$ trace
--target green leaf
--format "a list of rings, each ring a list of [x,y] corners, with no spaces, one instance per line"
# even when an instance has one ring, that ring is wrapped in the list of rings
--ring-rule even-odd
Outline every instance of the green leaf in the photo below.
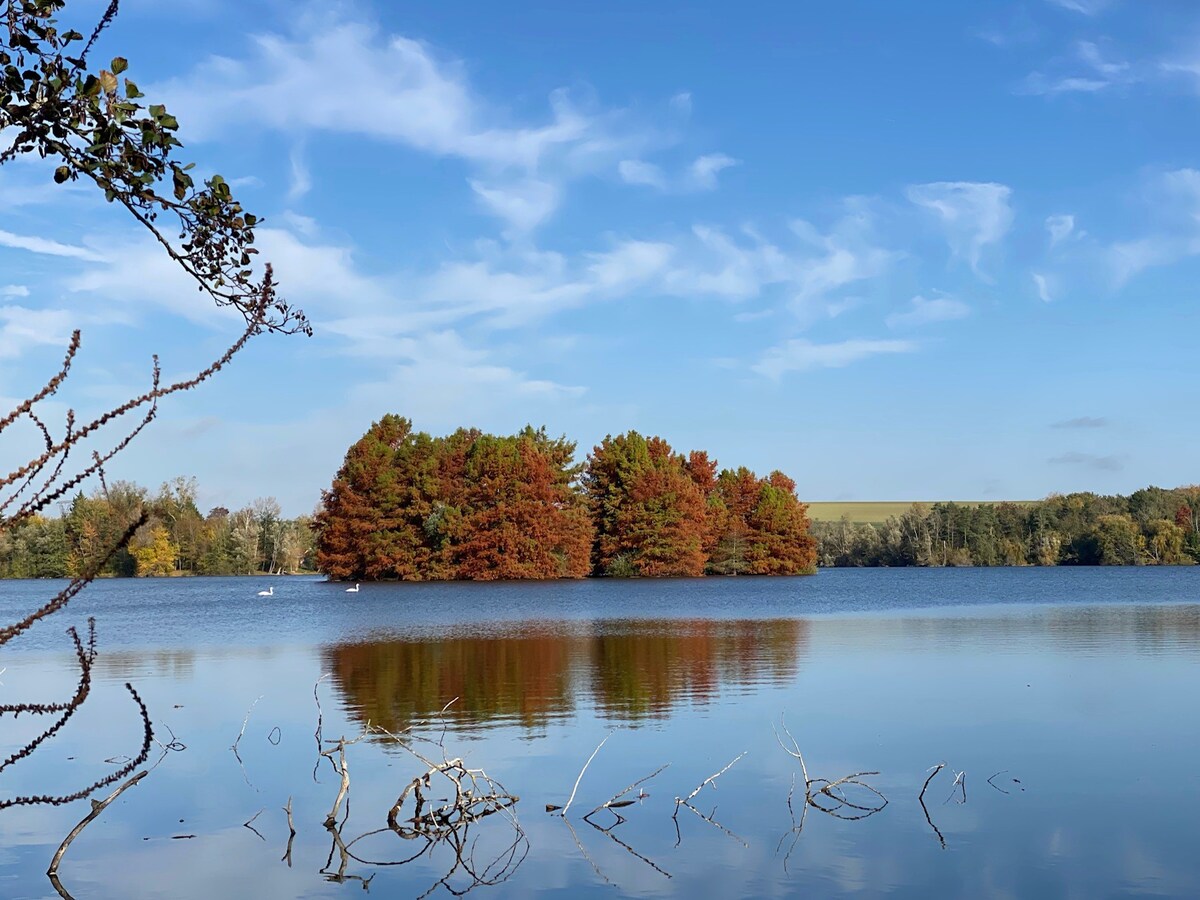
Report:
[[[126,96],[130,99],[135,99],[143,97],[144,95],[138,88],[136,84],[127,78],[125,80]]]
[[[111,70],[114,75],[124,72],[128,67],[128,60],[122,57],[115,57],[111,62]]]

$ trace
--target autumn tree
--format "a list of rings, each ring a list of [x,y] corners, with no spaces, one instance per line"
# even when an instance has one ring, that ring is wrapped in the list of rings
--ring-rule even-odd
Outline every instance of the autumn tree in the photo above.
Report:
[[[607,436],[588,458],[584,482],[596,534],[593,550],[593,570],[598,574],[656,576],[702,576],[706,560],[707,504],[701,485],[712,474],[703,472],[708,460],[695,457],[697,478],[693,476],[684,457],[673,452],[667,442],[657,437],[645,438],[634,430],[616,437]]]
[[[713,515],[720,523],[709,567],[714,574],[808,574],[816,569],[817,558],[816,542],[811,534],[805,506],[796,499],[794,481],[781,472],[773,472],[766,479],[759,479],[747,468],[721,471],[714,488]]]
[[[561,446],[546,439],[544,434],[529,430],[508,439],[483,436],[474,441],[466,460],[465,512],[461,522],[461,540],[454,549],[457,577],[476,580],[527,579],[582,577],[588,573],[591,532],[583,503],[562,474],[572,452],[556,453]]]
[[[572,462],[574,444],[530,428],[510,437],[487,436],[473,429],[460,429],[444,439],[413,432],[409,420],[389,415],[378,421],[350,450],[314,519],[317,565],[334,578],[419,580],[582,577],[587,571],[592,529],[575,482],[579,470]]]

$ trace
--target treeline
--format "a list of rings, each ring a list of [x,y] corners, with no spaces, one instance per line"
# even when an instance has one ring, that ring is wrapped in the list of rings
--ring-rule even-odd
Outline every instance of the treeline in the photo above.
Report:
[[[1058,494],[1031,504],[960,505],[952,503],[918,504],[881,524],[852,523],[848,520],[815,523],[813,531],[819,542],[819,561],[821,566],[933,566],[1190,565],[1200,561],[1200,485],[1169,490],[1151,486],[1126,496],[1104,496],[1091,493]]]
[[[313,569],[312,521],[307,517],[289,520],[282,518],[279,504],[272,498],[260,499],[234,512],[219,506],[202,515],[196,504],[197,488],[195,479],[178,478],[162,485],[155,496],[139,485],[118,480],[86,497],[81,491],[63,509],[60,518],[34,517],[0,533],[0,578],[73,577],[89,571],[106,556],[143,509],[149,515],[146,524],[139,528],[127,546],[115,553],[100,570],[101,576],[238,575],[261,573],[292,573]]]
[[[512,436],[495,436],[463,428],[444,438],[413,431],[410,420],[387,414],[350,448],[315,518],[317,567],[336,579],[471,580],[573,578],[588,576],[697,576],[705,574],[800,574],[814,571],[817,553],[804,506],[796,499],[794,482],[778,471],[760,479],[746,468],[720,470],[705,452],[675,453],[665,440],[632,432],[603,440],[581,465],[574,462],[575,444],[530,427]]]

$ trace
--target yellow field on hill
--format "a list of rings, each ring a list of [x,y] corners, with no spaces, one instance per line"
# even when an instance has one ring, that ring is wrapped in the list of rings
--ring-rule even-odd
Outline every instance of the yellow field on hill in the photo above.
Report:
[[[942,501],[910,501],[876,502],[872,501],[852,502],[833,501],[835,502],[808,502],[808,517],[813,521],[838,521],[844,514],[852,523],[882,523],[891,517],[898,517],[910,508],[916,502],[928,504]],[[986,503],[1011,502],[1022,506],[1032,501],[957,501],[951,501],[959,505],[974,506]]]

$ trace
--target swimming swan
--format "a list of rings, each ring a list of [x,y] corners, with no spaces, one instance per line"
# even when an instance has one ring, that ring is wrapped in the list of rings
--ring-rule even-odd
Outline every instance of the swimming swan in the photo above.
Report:
[[[265,597],[273,596],[273,586],[271,586],[269,590],[265,591],[259,591],[256,596]]]
[[[357,582],[354,587],[345,589],[345,592],[356,593],[360,591],[360,586]]]

